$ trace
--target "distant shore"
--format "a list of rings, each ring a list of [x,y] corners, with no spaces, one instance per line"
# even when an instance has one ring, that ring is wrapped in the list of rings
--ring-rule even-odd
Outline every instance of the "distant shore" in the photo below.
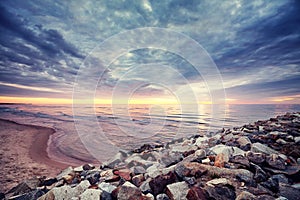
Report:
[[[48,139],[55,131],[54,129],[38,126],[21,124],[8,120],[0,119],[0,155],[1,159],[0,164],[1,169],[0,172],[0,191],[4,191],[21,181],[29,177],[38,176],[53,176],[68,166],[66,164],[57,162],[52,160],[48,157],[47,148]]]

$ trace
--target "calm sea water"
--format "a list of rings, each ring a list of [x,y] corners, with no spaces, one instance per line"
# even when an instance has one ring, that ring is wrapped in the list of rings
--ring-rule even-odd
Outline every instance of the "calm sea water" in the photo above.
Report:
[[[70,164],[81,164],[85,162],[92,162],[103,161],[109,158],[119,150],[129,150],[140,146],[146,143],[163,142],[168,142],[175,138],[215,131],[223,128],[228,128],[270,118],[288,112],[300,112],[300,105],[227,105],[223,107],[218,106],[206,105],[193,106],[189,105],[129,105],[99,105],[95,107],[74,107],[76,115],[74,117],[71,105],[48,105],[12,104],[10,105],[0,105],[0,118],[12,120],[20,123],[44,126],[54,128],[57,132],[51,136],[48,145],[48,153],[51,158],[58,161]]]

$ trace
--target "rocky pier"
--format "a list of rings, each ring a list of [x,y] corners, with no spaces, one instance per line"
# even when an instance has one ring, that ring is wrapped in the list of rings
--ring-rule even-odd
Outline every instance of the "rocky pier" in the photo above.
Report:
[[[237,200],[259,199],[264,200],[274,199],[281,200],[287,199],[292,200],[300,199],[300,113],[287,113],[287,114],[263,121],[259,121],[239,127],[202,135],[198,135],[173,141],[166,144],[146,144],[141,147],[130,152],[119,152],[113,158],[99,166],[88,164],[74,168],[70,167],[64,170],[54,178],[38,177],[27,180],[0,194],[0,199],[25,200],[29,199],[48,200],[87,200],[91,199],[120,200],[185,200],[209,199],[224,200],[228,199]]]

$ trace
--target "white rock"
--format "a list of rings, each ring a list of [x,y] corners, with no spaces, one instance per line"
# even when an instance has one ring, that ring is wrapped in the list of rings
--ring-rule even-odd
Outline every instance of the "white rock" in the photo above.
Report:
[[[166,190],[166,192],[170,198],[176,200],[178,199],[182,200],[187,199],[186,196],[188,192],[189,188],[187,183],[183,181],[184,182],[179,182],[167,185]]]
[[[300,137],[295,137],[294,139],[295,143],[296,143],[300,142]]]
[[[78,196],[86,190],[90,185],[89,181],[87,180],[83,180],[85,181],[81,181],[76,187],[72,188],[73,197],[74,196]]]
[[[228,179],[224,178],[217,178],[219,179],[214,179],[207,182],[206,181],[206,185],[211,186],[220,185],[224,185],[228,184],[231,185],[231,183]]]
[[[100,195],[101,197],[102,192],[101,190],[93,189],[88,189],[84,191],[80,196],[80,200],[100,200]]]
[[[207,157],[206,156],[206,151],[202,149],[199,149],[201,150],[197,150],[195,153],[195,156],[200,159]]]
[[[245,152],[237,147],[227,146],[222,144],[218,144],[220,145],[217,145],[211,148],[210,150],[216,154],[218,154],[222,153],[226,156],[230,158],[232,156],[240,155],[244,155]]]
[[[108,183],[102,182],[98,184],[98,187],[102,190],[106,192],[111,193],[114,189],[118,188],[117,187]]]
[[[208,139],[208,137],[204,136],[205,137],[200,137],[196,139],[195,145],[199,147],[199,148],[203,146],[202,145],[205,143],[207,143]]]

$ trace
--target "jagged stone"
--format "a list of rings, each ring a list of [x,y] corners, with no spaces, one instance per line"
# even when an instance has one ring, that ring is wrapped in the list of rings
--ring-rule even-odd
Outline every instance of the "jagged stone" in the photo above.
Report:
[[[237,156],[234,156],[230,158],[230,162],[243,165],[243,166],[248,167],[250,166],[250,163],[248,159],[244,156],[240,155],[235,155]]]
[[[176,175],[172,172],[167,173],[169,174],[164,175],[160,175],[156,177],[149,182],[150,187],[154,195],[156,195],[163,192],[165,188],[168,184],[171,184],[176,182]]]
[[[171,200],[175,200],[179,199],[182,200],[187,199],[186,196],[188,192],[189,188],[186,182],[182,181],[184,182],[179,182],[167,185],[166,188],[166,193],[169,197]]]
[[[56,176],[56,179],[59,181],[70,174],[73,174],[74,172],[73,168],[71,167],[69,167],[67,168],[61,172],[61,173]]]
[[[262,153],[254,153],[250,151],[247,151],[249,152],[245,152],[247,153],[245,154],[249,161],[252,162],[256,164],[262,164],[264,161],[265,163],[266,155]]]
[[[192,187],[188,192],[187,196],[185,197],[189,200],[206,200],[207,198],[205,192],[202,188],[198,187]]]
[[[142,199],[143,196],[141,190],[131,183],[127,181],[122,185],[121,185],[119,190],[117,194],[117,196],[118,200],[133,200]]]
[[[277,169],[284,170],[286,168],[285,161],[276,154],[271,154],[271,155],[266,157],[266,162],[272,167]]]
[[[80,196],[80,200],[88,200],[95,199],[100,200],[100,199],[102,192],[101,190],[89,189],[85,190]]]
[[[227,199],[234,200],[235,200],[236,196],[235,192],[235,188],[231,185],[231,182],[224,178],[219,178],[221,179],[215,179],[208,182],[206,184],[205,188],[204,188],[209,197],[211,198],[223,200],[229,200]]]

